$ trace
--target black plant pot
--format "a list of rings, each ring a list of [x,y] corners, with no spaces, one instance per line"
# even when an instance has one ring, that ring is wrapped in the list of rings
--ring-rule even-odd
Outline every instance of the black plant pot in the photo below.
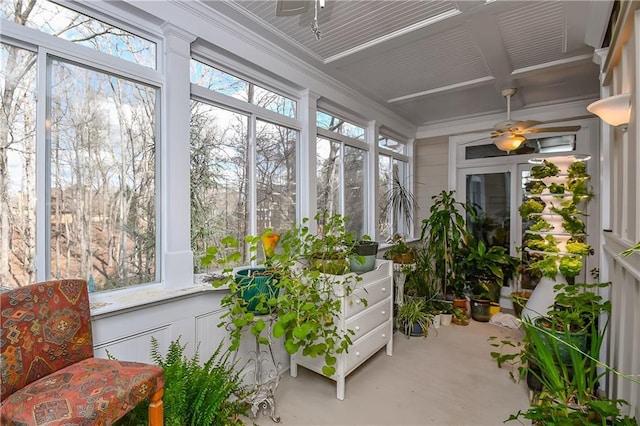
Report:
[[[490,309],[491,305],[491,301],[487,299],[479,299],[471,298],[471,312],[472,318],[476,321],[483,322],[487,322],[491,319]]]
[[[372,241],[362,240],[358,244],[354,246],[353,253],[360,256],[368,256],[373,255],[373,256],[377,255],[378,249],[378,244],[376,241]]]

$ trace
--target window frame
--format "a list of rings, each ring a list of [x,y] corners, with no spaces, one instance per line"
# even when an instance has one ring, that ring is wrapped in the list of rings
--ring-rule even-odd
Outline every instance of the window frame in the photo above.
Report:
[[[162,208],[163,191],[162,184],[162,158],[164,141],[163,124],[166,113],[162,100],[166,87],[164,72],[160,71],[161,63],[160,56],[164,50],[164,43],[162,37],[153,35],[146,31],[141,31],[87,7],[71,7],[64,2],[63,6],[140,36],[156,44],[156,69],[134,63],[58,37],[2,19],[3,32],[0,36],[0,40],[4,43],[35,52],[36,56],[36,86],[35,90],[36,108],[36,155],[36,200],[46,200],[36,204],[36,220],[35,227],[36,255],[34,261],[36,281],[45,281],[51,278],[51,225],[50,202],[51,170],[50,166],[51,152],[49,136],[47,129],[50,72],[49,61],[57,59],[90,70],[150,86],[156,90],[155,115],[155,129],[156,133],[155,150],[155,194],[156,198],[155,213],[156,230],[155,241],[155,278],[153,282],[139,284],[102,291],[95,294],[110,293],[114,291],[129,290],[151,285],[161,285],[162,279],[163,247]]]
[[[275,88],[270,84],[264,84],[261,80],[243,75],[241,72],[230,72],[225,66],[204,58],[197,51],[192,49],[191,59],[212,67],[227,73],[280,95],[284,96],[296,102],[296,117],[289,117],[259,106],[207,88],[194,83],[190,83],[190,100],[199,102],[247,116],[248,120],[248,144],[250,151],[246,157],[249,164],[248,184],[249,188],[247,195],[249,230],[250,235],[257,235],[257,211],[256,140],[256,124],[258,120],[275,125],[285,127],[297,132],[296,149],[296,183],[300,183],[302,162],[300,152],[303,123],[298,119],[300,115],[301,95],[293,96],[288,92]],[[296,196],[296,208],[295,217],[298,223],[301,219],[300,205],[301,201],[300,185],[297,185]]]
[[[317,146],[317,142],[319,138],[326,139],[332,142],[336,142],[340,143],[340,157],[341,155],[339,199],[340,214],[345,215],[344,162],[345,150],[345,146],[349,146],[364,151],[364,157],[363,184],[365,187],[363,201],[363,232],[375,239],[375,237],[371,232],[372,228],[371,223],[373,223],[371,213],[372,207],[370,197],[366,196],[370,191],[371,174],[378,168],[370,164],[370,152],[374,149],[368,141],[370,130],[368,126],[364,125],[357,121],[344,117],[344,115],[336,113],[329,108],[317,107],[316,112],[327,114],[353,125],[356,125],[364,129],[364,136],[363,140],[355,139],[337,132],[325,129],[316,125],[315,145]],[[317,185],[317,170],[314,178],[313,185]],[[317,148],[314,157],[317,158]],[[317,194],[315,202],[317,208]]]
[[[394,162],[397,161],[405,163],[406,174],[405,179],[409,180],[409,188],[415,196],[415,186],[412,178],[413,174],[413,142],[397,136],[395,136],[391,133],[383,130],[378,132],[375,138],[376,160],[376,179],[379,179],[380,171],[379,172],[380,156],[391,157],[391,168],[392,174]],[[380,137],[391,139],[405,146],[405,153],[401,153],[396,151],[379,146],[379,141]],[[415,232],[416,216],[415,211],[418,206],[414,206],[413,222],[409,224],[402,223],[402,233],[407,239],[411,239],[415,238]],[[377,221],[375,227],[375,231],[378,238],[382,238]],[[379,199],[376,193],[376,216],[380,207],[378,204]],[[396,227],[392,232],[391,236],[401,231]],[[395,223],[391,225],[395,228]],[[378,188],[380,183],[378,180]]]

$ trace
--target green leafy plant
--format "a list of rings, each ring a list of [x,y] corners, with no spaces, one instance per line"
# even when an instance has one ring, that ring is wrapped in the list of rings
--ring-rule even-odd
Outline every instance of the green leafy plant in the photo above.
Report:
[[[453,283],[459,283],[462,278],[463,274],[459,260],[461,255],[462,246],[467,244],[468,234],[465,227],[465,220],[461,212],[475,213],[465,203],[460,203],[455,200],[455,191],[442,191],[441,193],[433,197],[433,204],[430,210],[430,217],[422,220],[421,240],[425,246],[425,263],[432,265],[434,277],[444,295],[450,290]]]
[[[568,178],[572,179],[580,177],[590,177],[587,173],[587,166],[586,162],[582,161],[574,161],[568,168]]]
[[[553,235],[542,236],[534,234],[529,234],[525,242],[526,246],[531,249],[544,252],[551,253],[559,252],[558,242]]]
[[[627,249],[620,253],[623,257],[626,257],[632,255],[633,253],[640,252],[640,240],[639,242]]]
[[[513,276],[519,263],[519,259],[509,255],[505,247],[499,246],[494,246],[487,248],[483,241],[478,241],[474,238],[470,236],[467,248],[467,255],[464,263],[464,267],[467,276],[472,282],[472,293],[476,296],[487,296],[492,301],[497,302],[500,290],[504,283],[504,279]]]
[[[555,176],[559,173],[559,169],[556,165],[549,161],[545,159],[543,160],[543,164],[532,167],[531,172],[532,177],[539,179]]]
[[[535,271],[539,271],[543,276],[551,279],[555,279],[558,273],[558,269],[559,255],[551,254],[549,253],[542,256],[542,258],[538,258],[538,260],[532,261],[529,266],[529,268]]]
[[[383,256],[385,259],[392,260],[397,263],[412,263],[414,260],[416,252],[416,248],[408,244],[402,236],[398,234],[394,234],[390,242],[392,246],[388,248],[385,252]]]
[[[400,326],[407,338],[409,338],[415,325],[418,325],[422,331],[422,336],[426,338],[429,330],[429,326],[433,320],[433,314],[429,312],[427,302],[422,298],[408,298],[408,300],[398,307],[398,311],[396,317],[397,322]]]
[[[544,212],[545,204],[541,200],[529,199],[522,204],[519,208],[520,215],[524,219],[529,219],[532,214],[536,214]]]
[[[277,291],[264,295],[259,306],[272,308],[277,317],[271,329],[272,336],[276,339],[283,339],[285,348],[290,355],[301,351],[302,355],[324,358],[323,373],[328,376],[335,374],[336,355],[346,351],[352,343],[350,336],[354,334],[353,330],[342,331],[334,320],[342,310],[339,295],[349,295],[362,278],[355,274],[334,275],[313,268],[301,267],[300,262],[309,259],[309,264],[315,260],[309,258],[311,253],[318,254],[323,250],[329,252],[350,253],[357,240],[344,229],[346,218],[334,216],[325,221],[322,235],[310,234],[307,218],[296,224],[279,239],[280,250],[275,250],[268,262],[269,271],[276,279]],[[224,267],[241,255],[238,251],[239,243],[230,237],[222,247],[212,247],[207,249],[208,256],[203,262],[216,264],[223,267],[224,279],[213,283],[215,287],[228,286],[230,293],[222,299],[222,306],[227,309],[220,324],[229,330],[232,350],[238,349],[244,331],[248,330],[266,345],[270,338],[263,333],[267,329],[265,320],[248,309],[247,303],[239,296],[240,288],[232,268]],[[258,247],[263,237],[272,231],[266,230],[262,237],[250,236],[244,239],[252,256],[250,261],[255,261]],[[360,301],[366,306],[366,299]],[[323,218],[317,214],[316,220]]]
[[[576,254],[578,255],[585,256],[589,255],[591,251],[591,247],[589,244],[579,241],[568,241],[566,244],[566,248],[568,253]]]
[[[243,401],[250,395],[241,378],[242,370],[230,361],[230,352],[222,350],[222,341],[208,360],[201,366],[197,348],[191,359],[184,355],[187,344],[181,345],[180,338],[171,342],[165,357],[161,354],[157,339],[151,338],[151,359],[164,369],[164,393],[163,397],[164,413],[164,426],[213,426],[220,425],[239,426],[245,424],[240,417],[248,415],[249,404]],[[142,404],[115,424],[121,426],[147,424],[147,409]]]
[[[551,183],[551,185],[549,187],[549,192],[552,194],[564,194],[565,190],[565,188],[564,184],[560,183]]]
[[[579,258],[571,256],[563,256],[560,260],[558,268],[560,272],[566,277],[574,277],[578,275],[582,269],[583,263]]]
[[[529,180],[525,185],[525,189],[528,193],[533,194],[541,194],[544,190],[547,187],[545,183],[539,180]]]
[[[415,197],[406,184],[400,180],[397,170],[394,170],[391,184],[383,196],[386,202],[382,210],[391,212],[395,218],[402,218],[406,226],[409,226],[412,222],[415,203]]]
[[[597,395],[596,391],[598,382],[607,371],[636,383],[640,383],[638,379],[623,374],[599,361],[600,352],[608,324],[611,305],[598,294],[599,290],[608,287],[610,283],[557,285],[554,304],[540,322],[524,318],[523,323],[525,334],[523,341],[512,342],[509,338],[498,342],[495,337],[490,338],[492,346],[498,349],[490,353],[500,367],[506,364],[511,367],[510,375],[515,382],[531,374],[542,385],[542,389],[528,410],[520,410],[505,421],[533,420],[533,424],[556,425],[637,425],[636,421],[623,414],[622,409],[626,402]],[[571,334],[574,330],[587,334],[587,344],[583,349],[577,346]]]
[[[543,218],[539,218],[534,224],[528,228],[532,231],[548,231],[553,230],[553,226],[547,221]]]

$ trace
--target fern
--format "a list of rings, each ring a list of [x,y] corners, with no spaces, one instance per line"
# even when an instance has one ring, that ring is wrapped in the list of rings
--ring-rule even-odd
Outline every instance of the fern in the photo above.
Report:
[[[174,394],[176,406],[169,410],[165,409],[165,413],[169,412],[166,417],[165,424],[170,425],[187,425],[200,426],[205,425],[244,424],[236,420],[239,414],[246,414],[248,406],[238,400],[226,402],[237,395],[244,396],[245,390],[241,383],[240,372],[235,371],[236,364],[231,364],[229,360],[230,352],[222,350],[222,341],[212,355],[201,367],[198,347],[192,359],[187,359],[184,355],[185,346],[180,346],[179,339],[170,345],[165,361],[161,364],[173,376],[172,382],[166,377],[165,394],[170,393]]]
[[[234,426],[245,425],[238,417],[247,415],[249,406],[244,400],[247,395],[246,389],[242,384],[242,370],[236,371],[237,364],[230,362],[231,352],[222,350],[222,341],[208,360],[201,367],[198,347],[191,359],[183,355],[187,345],[180,345],[180,338],[170,343],[166,356],[162,356],[157,339],[151,338],[151,360],[163,368],[165,381],[164,394],[164,426],[202,426],[217,425]],[[124,425],[140,424],[139,409],[136,420],[124,418],[117,424]]]

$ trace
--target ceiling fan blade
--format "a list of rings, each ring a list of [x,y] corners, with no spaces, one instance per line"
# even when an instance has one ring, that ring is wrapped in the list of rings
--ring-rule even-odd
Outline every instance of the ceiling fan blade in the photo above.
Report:
[[[302,14],[309,9],[309,0],[276,0],[276,7],[275,16],[292,16]]]
[[[526,120],[519,123],[512,127],[513,132],[520,132],[531,127],[536,126],[540,124],[542,124],[542,122],[534,120]]]
[[[564,132],[572,132],[580,130],[582,126],[576,125],[578,126],[568,126],[556,127],[538,128],[534,128],[524,129],[521,133],[541,133]]]

